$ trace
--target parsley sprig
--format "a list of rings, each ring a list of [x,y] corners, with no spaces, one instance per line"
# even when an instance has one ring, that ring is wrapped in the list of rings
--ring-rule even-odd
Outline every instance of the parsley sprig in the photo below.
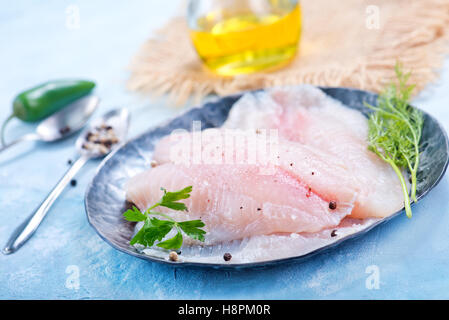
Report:
[[[172,219],[169,215],[159,212],[153,210],[160,206],[179,211],[189,211],[185,204],[179,201],[190,197],[190,193],[192,190],[192,185],[181,190],[174,192],[169,192],[163,188],[164,194],[160,201],[149,208],[144,213],[134,206],[123,214],[125,219],[129,221],[136,222],[144,221],[144,224],[130,242],[131,245],[140,244],[149,247],[153,246],[156,241],[160,241],[174,228],[178,231],[174,237],[158,243],[157,246],[166,249],[178,249],[182,246],[183,240],[182,232],[191,238],[198,240],[204,241],[205,230],[200,229],[206,225],[200,220],[193,220],[178,222]],[[156,219],[154,215],[163,217],[167,220]]]
[[[417,174],[420,154],[419,145],[422,133],[423,119],[422,112],[409,105],[411,94],[415,86],[407,84],[411,73],[403,73],[401,64],[396,64],[395,68],[398,84],[391,84],[379,95],[377,107],[368,104],[364,104],[374,111],[369,118],[369,131],[368,135],[369,149],[375,153],[392,167],[399,178],[404,196],[404,205],[407,216],[411,219],[412,213],[410,203],[410,199],[416,202]],[[411,191],[410,196],[401,168],[408,169],[411,179]]]

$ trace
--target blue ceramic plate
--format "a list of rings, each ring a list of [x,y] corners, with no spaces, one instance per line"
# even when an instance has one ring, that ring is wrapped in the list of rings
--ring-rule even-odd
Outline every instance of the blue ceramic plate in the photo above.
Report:
[[[142,259],[181,266],[197,266],[219,268],[231,268],[264,267],[283,262],[302,260],[332,247],[350,238],[362,236],[374,227],[399,215],[404,211],[399,211],[384,219],[372,221],[337,238],[323,243],[307,252],[294,256],[282,256],[271,260],[257,261],[250,261],[243,263],[226,263],[215,258],[230,250],[239,250],[243,244],[239,241],[215,248],[182,248],[181,258],[177,263],[167,260],[167,252],[160,249],[148,250],[144,253],[128,244],[133,235],[135,225],[124,220],[122,214],[126,209],[124,185],[130,177],[148,168],[150,164],[155,143],[164,136],[169,134],[175,129],[180,128],[189,130],[193,121],[201,121],[203,128],[220,127],[227,118],[229,112],[233,105],[241,96],[241,94],[222,98],[191,110],[167,123],[152,129],[130,141],[108,157],[102,162],[94,178],[88,187],[85,198],[85,206],[89,223],[104,240],[116,249]],[[425,118],[421,143],[421,149],[422,153],[417,187],[418,200],[422,198],[436,186],[444,174],[448,163],[449,154],[447,134],[437,120],[428,114],[424,113]],[[363,101],[376,105],[377,95],[366,91],[344,88],[320,88],[329,96],[341,102],[348,107],[359,111],[366,115],[371,111],[364,106]]]

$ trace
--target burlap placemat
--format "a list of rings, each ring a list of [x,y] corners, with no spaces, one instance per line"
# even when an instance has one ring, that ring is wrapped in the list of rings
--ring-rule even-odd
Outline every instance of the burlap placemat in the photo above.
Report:
[[[449,0],[345,0],[341,1],[329,0],[302,0],[303,29],[298,55],[292,63],[283,69],[270,73],[262,73],[223,78],[213,75],[203,67],[191,44],[185,18],[176,18],[170,21],[150,39],[146,41],[131,63],[131,75],[127,86],[132,90],[159,95],[167,93],[177,104],[182,104],[191,96],[198,100],[209,94],[227,95],[244,90],[281,85],[307,83],[316,85],[353,87],[375,91],[379,91],[384,84],[394,78],[393,67],[398,60],[402,62],[405,68],[413,71],[411,81],[417,84],[417,92],[433,80],[448,50],[449,26]]]

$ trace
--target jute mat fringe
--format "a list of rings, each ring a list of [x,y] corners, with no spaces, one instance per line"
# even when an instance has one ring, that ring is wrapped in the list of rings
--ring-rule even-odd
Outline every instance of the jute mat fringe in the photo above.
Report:
[[[203,67],[190,41],[187,25],[184,18],[174,18],[152,38],[146,41],[131,63],[131,74],[128,84],[129,89],[154,95],[167,94],[177,104],[182,104],[192,97],[197,101],[209,94],[227,95],[241,91],[274,86],[307,83],[316,85],[354,87],[378,92],[385,83],[394,79],[394,66],[398,60],[408,69],[412,71],[411,81],[417,85],[416,93],[434,80],[448,50],[449,28],[449,0],[346,0],[342,1],[328,0],[302,0],[303,29],[298,55],[294,61],[283,69],[269,73],[261,73],[224,78],[212,74]],[[371,18],[375,18],[377,9],[379,14],[379,24],[370,24]]]

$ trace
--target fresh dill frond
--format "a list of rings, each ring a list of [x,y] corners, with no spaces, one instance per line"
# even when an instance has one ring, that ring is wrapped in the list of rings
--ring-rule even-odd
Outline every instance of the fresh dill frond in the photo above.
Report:
[[[397,78],[397,83],[393,83],[387,86],[379,96],[377,102],[377,107],[366,103],[364,104],[375,112],[370,114],[368,123],[369,129],[368,137],[369,149],[375,153],[386,162],[390,164],[399,178],[404,196],[404,205],[407,216],[411,219],[412,213],[410,204],[411,200],[416,202],[417,175],[420,155],[419,146],[422,134],[423,118],[422,112],[417,109],[410,106],[410,102],[411,94],[415,86],[407,84],[411,73],[404,73],[400,64],[396,64],[395,71]],[[402,169],[406,169],[410,173],[411,181],[410,195]]]

